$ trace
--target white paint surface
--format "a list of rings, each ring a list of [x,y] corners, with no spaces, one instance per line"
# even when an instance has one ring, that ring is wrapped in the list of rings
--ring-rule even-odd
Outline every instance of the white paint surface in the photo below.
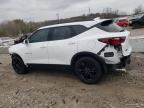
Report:
[[[141,36],[131,37],[130,40],[131,45],[133,49],[133,52],[144,52],[144,35]],[[6,47],[0,47],[0,54],[8,53],[8,48]]]

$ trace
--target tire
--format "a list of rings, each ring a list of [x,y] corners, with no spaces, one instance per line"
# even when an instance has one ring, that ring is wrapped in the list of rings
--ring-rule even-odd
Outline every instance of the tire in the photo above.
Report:
[[[98,83],[101,79],[103,74],[102,72],[101,65],[94,59],[90,57],[82,57],[84,58],[80,58],[75,64],[75,72],[79,79],[83,82],[87,84],[94,84]]]
[[[28,69],[21,58],[18,56],[14,55],[13,57],[12,55],[12,66],[16,73],[19,74],[24,74],[28,73]]]

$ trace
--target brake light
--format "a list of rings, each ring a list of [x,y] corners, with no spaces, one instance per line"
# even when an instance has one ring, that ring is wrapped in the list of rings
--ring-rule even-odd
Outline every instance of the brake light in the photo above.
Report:
[[[110,38],[103,38],[99,39],[99,41],[110,45],[115,45],[113,46],[119,45],[125,41],[126,37],[114,37]]]

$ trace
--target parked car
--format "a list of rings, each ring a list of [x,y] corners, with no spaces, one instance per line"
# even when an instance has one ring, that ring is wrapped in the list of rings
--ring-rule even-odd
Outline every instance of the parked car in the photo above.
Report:
[[[129,25],[129,21],[128,18],[122,18],[120,19],[115,19],[114,22],[118,25],[122,27],[127,27]]]
[[[1,37],[0,40],[0,46],[9,46],[14,44],[14,39],[13,39],[9,37]]]
[[[12,65],[17,74],[24,74],[28,73],[29,66],[34,66],[39,64],[39,66],[43,65],[54,66],[67,66],[72,68],[80,80],[88,84],[93,84],[98,82],[102,78],[103,74],[107,73],[108,66],[113,66],[119,65],[124,66],[130,61],[130,57],[132,49],[129,43],[129,36],[130,32],[122,28],[117,25],[111,20],[105,20],[99,19],[101,20],[91,21],[77,22],[48,26],[40,28],[36,31],[23,42],[10,47],[9,52],[12,58]]]
[[[134,28],[144,27],[144,16],[141,17],[136,19],[131,20],[130,22],[130,26],[132,26]]]
[[[134,15],[129,17],[129,24],[131,24],[133,20],[139,19],[144,16],[144,14],[137,14],[139,15]]]

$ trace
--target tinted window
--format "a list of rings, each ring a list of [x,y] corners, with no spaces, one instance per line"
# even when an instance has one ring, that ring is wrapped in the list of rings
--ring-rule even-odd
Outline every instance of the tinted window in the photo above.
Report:
[[[139,19],[141,20],[139,21],[144,22],[144,16]]]
[[[114,23],[113,22],[112,20],[108,20],[101,23],[97,24],[96,23],[96,27],[102,30],[109,32],[119,32],[124,31],[124,28],[121,27]]]
[[[144,16],[143,16],[140,18],[144,20]]]
[[[32,43],[39,42],[43,42],[48,40],[48,37],[49,29],[42,29],[44,30],[40,30],[36,32],[31,36],[30,35],[29,42]]]
[[[74,31],[75,31],[76,35],[80,34],[86,31],[88,29],[86,27],[79,25],[76,25],[72,26],[72,27]]]
[[[52,40],[59,40],[71,38],[72,36],[71,28],[69,27],[56,27],[58,28],[53,28],[53,33],[51,39]]]

